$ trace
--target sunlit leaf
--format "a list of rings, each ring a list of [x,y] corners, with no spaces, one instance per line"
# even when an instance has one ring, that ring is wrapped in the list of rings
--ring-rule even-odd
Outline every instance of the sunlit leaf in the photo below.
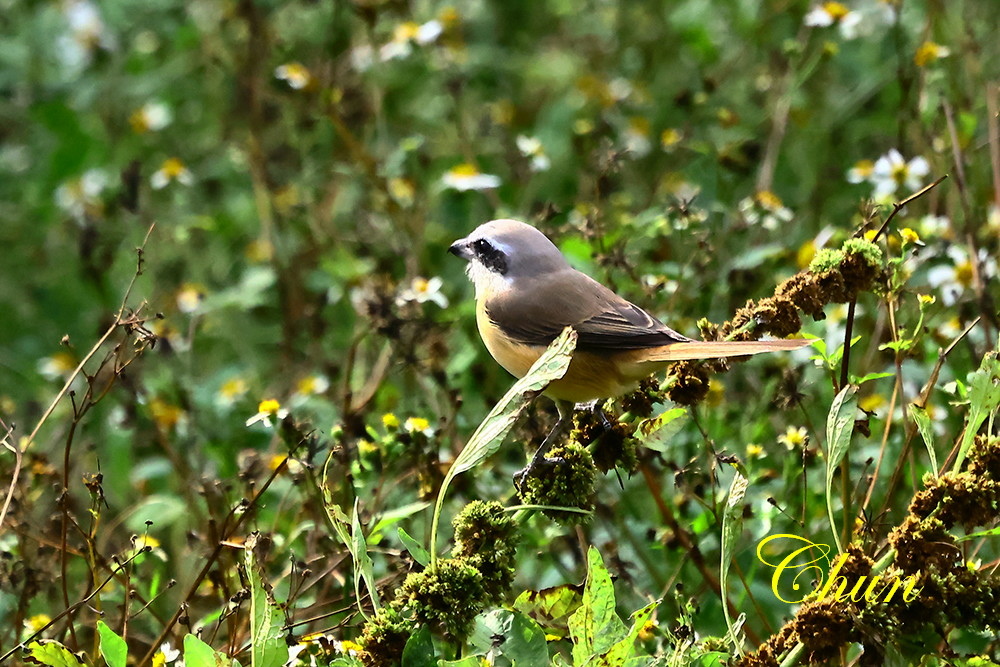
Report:
[[[85,664],[83,660],[58,641],[46,639],[29,642],[22,655],[27,663],[45,665],[49,667],[78,667]]]
[[[1000,361],[994,356],[988,356],[983,359],[981,367],[970,376],[968,386],[969,411],[958,454],[953,467],[954,472],[960,471],[977,434],[987,416],[996,411],[1000,403]]]
[[[256,667],[282,667],[288,658],[288,646],[285,641],[283,629],[286,623],[284,613],[275,600],[270,585],[265,578],[263,568],[255,553],[258,534],[252,533],[245,542],[244,564],[250,584],[250,634],[251,666]]]
[[[97,628],[100,639],[100,652],[109,667],[126,667],[128,652],[128,648],[124,639],[117,634],[102,620],[97,620]]]
[[[825,494],[830,525],[838,551],[842,550],[839,533],[834,518],[832,490],[833,479],[839,466],[849,451],[857,409],[857,386],[848,384],[835,397],[828,415],[826,430],[826,441],[827,445]]]

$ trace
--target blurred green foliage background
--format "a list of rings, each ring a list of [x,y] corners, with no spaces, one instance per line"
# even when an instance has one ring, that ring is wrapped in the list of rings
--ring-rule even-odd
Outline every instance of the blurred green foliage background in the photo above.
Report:
[[[333,450],[341,505],[359,501],[381,577],[391,588],[409,567],[393,526],[426,541],[430,519],[425,504],[461,445],[512,381],[486,354],[475,331],[471,289],[447,246],[487,219],[516,216],[549,233],[575,265],[691,336],[700,317],[719,322],[861,228],[878,229],[891,204],[947,173],[951,178],[902,210],[881,242],[896,265],[897,289],[858,303],[851,374],[890,373],[863,385],[860,398],[871,436],[855,436],[849,479],[860,505],[874,476],[868,519],[873,548],[898,521],[929,463],[907,446],[903,410],[929,379],[939,350],[980,317],[939,370],[929,404],[942,461],[963,423],[960,384],[997,339],[996,256],[1000,244],[997,4],[991,0],[811,4],[802,0],[542,1],[468,2],[196,0],[5,2],[0,28],[0,415],[16,442],[30,432],[74,368],[115,319],[149,227],[142,268],[126,304],[158,338],[154,347],[118,329],[73,383],[78,397],[93,390],[93,411],[63,399],[26,451],[0,543],[18,565],[4,565],[0,649],[93,590],[139,533],[158,545],[129,571],[140,598],[126,601],[121,580],[100,595],[111,620],[153,601],[129,623],[129,640],[140,655],[159,635],[216,543],[258,529],[273,540],[268,566],[296,621],[338,612],[295,629],[355,636],[349,559],[327,528],[316,488],[318,467]],[[666,627],[676,619],[675,583],[700,607],[692,622],[701,634],[724,634],[720,599],[695,565],[717,567],[720,512],[730,474],[711,453],[735,454],[751,471],[739,582],[727,594],[759,641],[793,611],[770,592],[769,573],[753,557],[757,539],[782,531],[829,541],[820,475],[824,425],[839,371],[802,353],[754,360],[721,377],[663,453],[645,451],[646,475],[601,481],[594,521],[575,532],[536,516],[526,524],[518,591],[580,581],[587,542],[598,545],[618,579],[623,609],[666,595],[658,619]],[[227,549],[215,559],[184,614],[217,648],[241,646],[235,555]],[[503,452],[451,492],[448,513],[474,497],[513,502],[510,475],[552,422],[551,405],[540,399]],[[233,535],[220,531],[232,506],[254,494],[288,448],[273,428],[247,423],[265,399],[277,400],[311,437]],[[804,327],[834,350],[845,341],[845,307],[829,307],[826,319]],[[93,614],[78,610],[46,633],[81,646]],[[886,494],[884,480],[905,450],[903,481]],[[917,293],[934,296],[920,330]],[[0,473],[13,480],[15,456],[4,451]],[[899,354],[879,346],[901,338],[915,341]],[[684,537],[658,513],[672,507]],[[112,384],[114,359],[129,365]],[[995,544],[976,557],[997,558]]]

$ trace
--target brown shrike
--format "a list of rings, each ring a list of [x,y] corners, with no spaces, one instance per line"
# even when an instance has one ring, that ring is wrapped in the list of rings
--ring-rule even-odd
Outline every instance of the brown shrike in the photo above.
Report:
[[[572,404],[619,396],[635,388],[639,381],[664,368],[669,362],[742,356],[765,352],[797,349],[809,344],[809,340],[791,339],[760,341],[696,341],[679,334],[637,306],[586,275],[572,268],[559,250],[540,230],[516,220],[503,219],[487,222],[450,246],[449,252],[468,261],[467,272],[475,287],[477,326],[482,339],[493,358],[510,373],[521,378],[555,338],[569,325],[578,333],[577,346],[566,374],[550,384],[544,393],[556,401],[561,419],[534,456],[532,465],[545,454],[571,413]]]

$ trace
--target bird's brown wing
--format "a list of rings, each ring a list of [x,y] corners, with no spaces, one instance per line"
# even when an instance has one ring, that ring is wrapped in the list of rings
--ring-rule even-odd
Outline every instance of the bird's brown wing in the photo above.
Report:
[[[519,342],[532,345],[548,345],[567,326],[572,326],[578,333],[578,348],[595,351],[621,351],[661,346],[691,340],[674,331],[641,308],[625,300],[587,276],[574,270],[567,270],[527,279],[521,284],[494,297],[485,304],[487,315],[507,336]]]

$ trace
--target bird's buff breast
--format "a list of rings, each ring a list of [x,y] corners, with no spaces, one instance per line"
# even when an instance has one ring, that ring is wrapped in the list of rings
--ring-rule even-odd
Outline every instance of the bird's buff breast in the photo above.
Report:
[[[577,350],[564,377],[551,383],[543,393],[554,399],[579,403],[622,395],[633,389],[638,382],[667,365],[663,363],[636,363],[626,359],[627,353],[603,355]],[[528,345],[514,341],[502,334],[496,325],[490,320],[481,301],[477,306],[477,325],[482,339],[492,357],[511,374],[519,378],[523,377],[546,349],[541,346]]]

